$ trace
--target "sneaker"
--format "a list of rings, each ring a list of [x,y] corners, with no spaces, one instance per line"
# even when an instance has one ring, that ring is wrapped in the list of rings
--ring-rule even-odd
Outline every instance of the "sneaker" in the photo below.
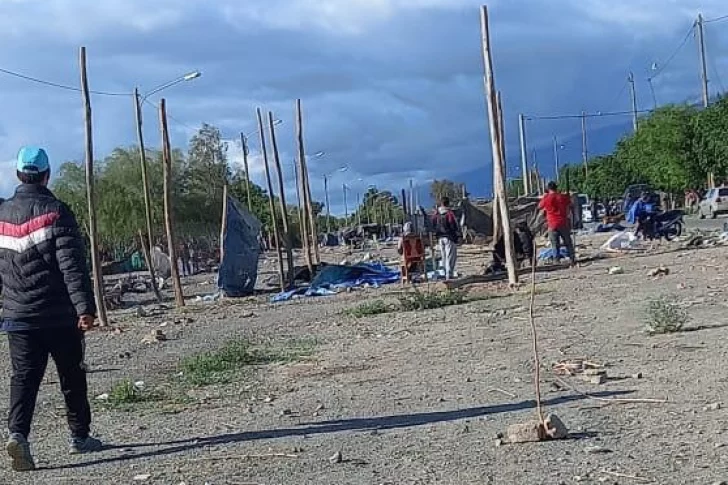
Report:
[[[70,441],[70,454],[83,454],[101,451],[103,449],[103,445],[101,441],[90,436],[86,438],[72,438]]]
[[[30,471],[35,470],[36,467],[31,453],[29,443],[23,435],[16,433],[12,433],[6,445],[7,454],[12,458],[12,470],[19,472]]]

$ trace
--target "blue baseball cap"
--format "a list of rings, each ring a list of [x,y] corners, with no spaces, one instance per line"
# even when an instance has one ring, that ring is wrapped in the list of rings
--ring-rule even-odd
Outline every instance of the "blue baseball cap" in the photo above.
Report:
[[[49,160],[46,151],[40,147],[32,146],[24,146],[19,151],[17,157],[17,163],[16,167],[18,172],[27,173],[40,173],[48,171],[50,169]]]

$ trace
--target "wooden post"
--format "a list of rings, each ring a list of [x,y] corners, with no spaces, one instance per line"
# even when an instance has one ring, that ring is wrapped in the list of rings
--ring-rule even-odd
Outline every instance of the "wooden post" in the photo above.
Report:
[[[173,222],[172,218],[173,214],[172,199],[172,170],[171,149],[169,137],[166,110],[166,102],[163,97],[160,102],[159,110],[162,144],[163,168],[164,202],[164,215],[169,256],[171,264],[171,273],[174,289],[176,305],[179,307],[184,307],[185,303],[179,271],[175,234]]]
[[[299,229],[305,262],[311,275],[313,274],[313,267],[311,247],[309,235],[309,225],[307,217],[306,217],[301,195],[303,191],[302,186],[302,181],[300,175],[300,170],[297,157],[294,161],[294,170],[296,182]]]
[[[500,204],[500,213],[504,234],[504,240],[506,252],[506,263],[510,285],[518,284],[518,276],[514,251],[513,234],[511,230],[511,224],[506,195],[506,190],[503,182],[505,171],[505,161],[502,156],[501,134],[491,53],[487,7],[483,6],[481,12],[482,43],[485,72],[485,93],[487,101],[492,148],[493,161],[496,167],[496,192],[503,203]]]
[[[226,182],[223,186],[222,211],[221,227],[220,240],[220,264],[222,265],[224,254],[224,246],[225,236],[227,229],[228,203],[228,186]]]
[[[241,132],[240,134],[241,140],[241,146],[243,153],[243,157],[245,176],[245,184],[246,190],[248,211],[252,213],[252,198],[250,190],[250,175],[249,170],[248,155],[249,151],[245,134]]]
[[[309,225],[309,233],[313,250],[313,257],[316,265],[320,264],[320,256],[318,244],[318,233],[316,220],[316,216],[314,213],[306,160],[303,135],[303,125],[301,99],[296,99],[296,132],[299,162],[299,176],[301,177],[302,183],[305,211],[307,213]]]
[[[148,268],[152,268],[153,266],[150,249],[151,245],[146,240],[145,242],[145,237],[143,231],[139,230],[140,241],[145,262]],[[155,280],[153,283],[153,288],[157,288],[157,292],[159,291]]]
[[[283,174],[279,154],[275,130],[274,116],[272,112],[268,112],[268,116],[271,142],[273,153],[273,157],[277,172],[279,189],[280,194],[279,199],[282,218],[283,230],[282,237],[285,247],[288,264],[288,283],[293,285],[295,273],[295,270],[291,235],[288,214],[288,209],[286,201]]]
[[[283,254],[281,246],[281,239],[278,228],[274,199],[274,194],[272,184],[268,159],[262,113],[259,107],[256,111],[258,121],[260,140],[260,147],[263,158],[265,169],[268,192],[269,205],[274,242],[276,249],[278,261],[279,282],[281,291],[285,291],[286,287],[286,279],[284,275],[283,258]]]
[[[94,164],[92,118],[87,72],[86,53],[85,47],[80,47],[80,68],[83,104],[84,104],[86,150],[85,155],[85,168],[87,191],[88,219],[89,219],[88,228],[91,256],[94,294],[97,308],[97,315],[100,326],[107,326],[108,322],[105,304],[103,277],[98,247],[96,215],[96,200],[94,188]]]
[[[148,167],[145,150],[142,125],[142,101],[137,88],[134,89],[134,101],[137,135],[140,153],[140,160],[144,199],[147,236],[146,241],[141,239],[142,245],[146,244],[145,251],[151,255],[154,237],[153,228],[150,190],[148,178]],[[149,259],[148,269],[152,284],[152,288],[156,298],[159,302],[163,301],[158,287],[154,268]]]

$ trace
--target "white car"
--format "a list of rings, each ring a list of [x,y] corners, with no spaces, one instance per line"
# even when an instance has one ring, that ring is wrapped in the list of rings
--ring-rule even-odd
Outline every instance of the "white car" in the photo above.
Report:
[[[699,202],[698,214],[701,219],[708,217],[715,219],[719,213],[728,213],[728,187],[721,187],[719,188],[710,189],[703,199]]]

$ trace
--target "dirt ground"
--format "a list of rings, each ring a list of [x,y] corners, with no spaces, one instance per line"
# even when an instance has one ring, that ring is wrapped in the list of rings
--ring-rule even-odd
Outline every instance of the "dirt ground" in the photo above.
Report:
[[[635,484],[714,484],[728,479],[728,417],[726,359],[726,248],[680,250],[675,243],[650,252],[597,260],[577,269],[538,273],[535,315],[540,337],[543,397],[547,412],[556,413],[570,429],[569,439],[531,444],[501,444],[499,437],[509,425],[535,418],[532,353],[528,317],[528,284],[514,292],[501,282],[475,285],[468,290],[481,298],[468,304],[421,312],[402,312],[356,318],[342,312],[367,300],[395,299],[402,286],[360,290],[331,297],[270,304],[267,296],[209,303],[190,301],[187,312],[177,313],[143,301],[146,316],[140,318],[135,306],[112,315],[117,331],[97,331],[88,335],[91,396],[99,396],[123,380],[143,381],[146,388],[168,389],[184,356],[217,349],[236,336],[283,345],[292,341],[313,342],[311,355],[283,364],[271,364],[252,369],[231,383],[188,389],[185,396],[110,408],[94,403],[94,432],[110,446],[99,454],[77,457],[67,456],[65,418],[55,372],[49,372],[39,397],[32,441],[40,470],[26,475],[13,474],[7,465],[0,469],[0,484],[88,484],[285,485],[565,484],[582,483]],[[648,303],[662,296],[682,305],[691,317],[686,332],[652,337],[644,331]],[[575,377],[562,378],[580,392],[558,385],[551,367],[556,361],[582,357],[607,366],[608,382],[597,385]],[[9,369],[6,339],[0,345],[4,365],[0,381],[0,413],[6,413]],[[465,274],[477,274],[485,258],[481,250],[464,248]],[[187,295],[211,292],[210,275],[188,281]],[[168,340],[154,344],[141,343],[144,336],[159,328]],[[613,399],[668,399],[667,403],[619,403],[606,400]],[[650,278],[649,269],[666,266],[670,275]],[[275,268],[270,260],[262,263],[263,278]],[[623,274],[608,274],[613,266],[621,266]],[[343,256],[326,254],[333,261]]]

